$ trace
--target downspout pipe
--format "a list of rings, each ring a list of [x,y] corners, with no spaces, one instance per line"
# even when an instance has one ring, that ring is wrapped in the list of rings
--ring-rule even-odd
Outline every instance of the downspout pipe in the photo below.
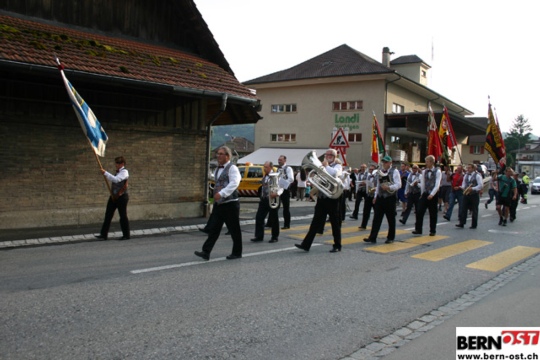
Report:
[[[228,98],[228,94],[223,93],[221,98],[222,100],[220,108],[213,116],[210,121],[207,127],[207,144],[206,148],[205,169],[205,182],[204,180],[205,188],[205,192],[203,206],[204,217],[209,217],[209,203],[208,186],[209,176],[208,172],[209,168],[211,145],[211,129],[213,124],[226,109]]]

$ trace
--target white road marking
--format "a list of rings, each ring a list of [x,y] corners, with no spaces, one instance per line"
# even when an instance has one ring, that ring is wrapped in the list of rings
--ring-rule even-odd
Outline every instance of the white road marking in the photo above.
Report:
[[[205,260],[188,262],[186,263],[166,265],[162,266],[143,269],[131,270],[130,273],[133,274],[138,274],[150,272],[167,270],[171,269],[184,267],[205,264],[213,262],[217,262],[226,260],[226,257],[220,257],[222,258],[217,258],[206,261]],[[243,258],[247,257],[263,255],[281,252],[293,250],[300,250],[295,247],[290,247],[286,248],[257,252],[253,253],[242,254]],[[311,247],[317,246],[324,245],[322,244],[314,243]]]

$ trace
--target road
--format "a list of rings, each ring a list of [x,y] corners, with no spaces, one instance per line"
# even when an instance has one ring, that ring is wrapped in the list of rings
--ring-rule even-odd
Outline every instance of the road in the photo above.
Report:
[[[134,238],[128,241],[87,242],[0,251],[0,359],[342,359],[454,300],[537,254],[540,249],[538,217],[540,197],[529,196],[529,205],[520,205],[517,221],[506,227],[498,227],[494,207],[481,210],[478,230],[460,229],[439,217],[437,237],[419,237],[411,235],[413,224],[399,225],[395,244],[384,245],[385,223],[376,245],[362,242],[367,233],[358,231],[358,221],[346,221],[343,225],[343,252],[331,255],[330,225],[308,253],[293,247],[307,231],[309,220],[294,221],[291,229],[282,232],[278,243],[251,243],[254,225],[243,226],[244,258],[237,260],[225,260],[232,247],[231,238],[222,234],[209,262],[200,261],[192,252],[200,249],[205,237],[203,233],[195,232]]]

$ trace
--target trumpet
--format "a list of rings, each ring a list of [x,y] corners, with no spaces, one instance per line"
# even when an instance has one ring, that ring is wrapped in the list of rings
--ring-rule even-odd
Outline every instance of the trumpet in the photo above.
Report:
[[[279,187],[279,183],[280,173],[275,172],[271,172],[273,173],[268,174],[269,178],[268,185],[268,199],[270,208],[275,209],[279,206],[279,197],[283,192],[283,188]],[[274,197],[270,196],[273,194],[277,194],[279,196]]]
[[[470,185],[465,189],[464,188],[463,195],[468,195],[472,193],[472,187],[474,186]]]
[[[336,199],[340,197],[343,191],[343,186],[340,180],[332,176],[327,172],[318,158],[315,151],[310,151],[304,158],[302,162],[302,168],[311,170],[308,175],[309,182],[328,198]]]

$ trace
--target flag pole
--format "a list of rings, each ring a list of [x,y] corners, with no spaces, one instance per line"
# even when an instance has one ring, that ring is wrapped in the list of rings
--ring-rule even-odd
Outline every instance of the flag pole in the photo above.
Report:
[[[111,186],[104,173],[102,173],[102,175],[108,189],[111,198],[113,198],[113,195],[112,191]],[[95,158],[101,171],[103,172],[104,170],[101,163],[99,159],[99,157],[95,151],[93,151]],[[88,141],[90,145],[92,145],[89,139],[87,137],[87,141]]]
[[[112,190],[109,182],[107,178],[103,172],[104,170],[100,161],[98,155],[94,149],[94,148],[90,140],[86,135],[85,137],[86,139],[92,149],[93,152],[98,165],[100,170],[102,173],[103,178],[106,184],[108,190],[111,197],[112,199],[113,195]],[[61,63],[58,57],[55,55],[57,66],[61,73],[63,73],[64,67]]]

